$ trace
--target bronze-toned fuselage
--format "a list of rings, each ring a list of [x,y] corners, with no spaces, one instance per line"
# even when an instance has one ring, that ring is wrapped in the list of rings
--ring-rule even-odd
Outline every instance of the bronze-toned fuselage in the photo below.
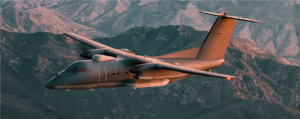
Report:
[[[175,71],[164,69],[145,68],[141,71],[132,71],[133,66],[138,65],[134,59],[124,58],[117,58],[116,60],[100,62],[96,62],[92,60],[81,60],[77,61],[72,64],[67,68],[51,78],[51,80],[47,83],[46,87],[52,89],[87,89],[96,88],[117,87],[125,86],[124,81],[131,79],[147,80],[168,79],[172,82],[174,82],[193,75],[194,74],[183,73]],[[212,69],[221,65],[224,61],[223,59],[205,60],[196,59],[192,58],[161,58],[157,60],[174,64],[201,70],[208,70]],[[75,72],[69,71],[70,67],[82,68],[88,70],[84,72]]]
[[[235,19],[257,23],[261,21],[233,16],[228,15],[224,13],[219,14],[215,13],[200,11],[201,13],[218,16],[213,26],[209,32],[202,45],[201,48],[198,47],[161,56],[157,56],[149,57],[137,55],[127,49],[116,49],[94,41],[73,33],[63,33],[67,36],[94,49],[83,53],[79,56],[93,60],[80,60],[72,64],[66,69],[57,74],[47,83],[46,87],[52,89],[87,89],[111,87],[132,86],[130,87],[138,88],[164,86],[170,83],[183,79],[196,74],[206,76],[221,78],[229,80],[237,78],[237,77],[229,75],[210,72],[210,70],[223,64],[224,60],[224,56],[229,42],[235,27],[236,23]]]

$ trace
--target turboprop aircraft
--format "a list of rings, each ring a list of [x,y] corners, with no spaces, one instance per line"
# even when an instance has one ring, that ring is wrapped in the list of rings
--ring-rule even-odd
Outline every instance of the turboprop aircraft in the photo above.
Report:
[[[242,20],[257,23],[262,21],[227,15],[225,12],[220,14],[215,13],[200,11],[201,13],[218,16],[214,24],[208,34],[201,47],[194,48],[161,56],[140,56],[126,49],[117,49],[110,47],[73,33],[65,33],[63,34],[94,49],[82,53],[80,56],[89,60],[77,60],[65,69],[54,75],[46,85],[47,88],[52,89],[62,89],[66,90],[79,89],[87,89],[115,87],[128,87],[139,88],[163,86],[167,85],[169,83],[175,82],[194,75],[198,75],[221,78],[229,80],[237,78],[237,77],[228,75],[211,72],[210,71],[224,63],[224,56],[236,24],[236,20]]]

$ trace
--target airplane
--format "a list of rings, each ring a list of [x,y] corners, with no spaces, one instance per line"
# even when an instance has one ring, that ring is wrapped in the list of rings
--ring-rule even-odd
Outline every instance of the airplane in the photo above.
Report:
[[[117,87],[125,87],[142,88],[164,86],[170,83],[175,82],[194,75],[200,75],[208,77],[215,77],[229,80],[239,78],[234,76],[210,72],[214,68],[218,67],[224,63],[224,56],[233,32],[236,24],[236,20],[241,20],[256,23],[262,22],[257,20],[233,16],[228,15],[225,13],[216,13],[200,11],[200,13],[217,16],[217,18],[205,39],[201,47],[198,47],[160,56],[144,56],[138,55],[127,49],[116,49],[78,35],[74,33],[64,33],[62,34],[94,49],[89,50],[80,54],[80,56],[88,60],[77,60],[65,69],[57,73],[47,82],[46,87],[49,89],[71,90],[80,89],[108,88]]]

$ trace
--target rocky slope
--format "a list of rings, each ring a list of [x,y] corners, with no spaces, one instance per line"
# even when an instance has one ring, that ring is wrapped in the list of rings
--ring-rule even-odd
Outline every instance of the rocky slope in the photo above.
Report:
[[[1,114],[2,118],[104,118],[214,118],[243,118],[247,119],[254,118],[265,118],[280,119],[284,118],[295,119],[300,117],[300,94],[299,87],[300,67],[291,65],[290,62],[275,54],[265,52],[247,40],[239,37],[233,37],[230,43],[225,57],[226,61],[224,65],[213,70],[215,72],[241,76],[241,79],[229,81],[215,78],[211,78],[199,76],[195,76],[161,87],[137,89],[129,88],[118,88],[96,89],[94,91],[84,90],[77,90],[68,92],[59,90],[49,90],[45,88],[45,84],[50,78],[52,73],[60,71],[79,58],[80,49],[74,41],[65,37],[66,36],[40,32],[31,34],[7,32],[1,29]],[[182,26],[167,26],[158,28],[146,27],[136,27],[127,31],[120,35],[110,38],[98,38],[94,40],[116,48],[127,48],[142,55],[161,55],[186,49],[201,46],[207,32],[197,31],[190,27]]]
[[[41,31],[44,32],[48,32],[58,34],[60,34],[64,32],[74,32],[80,34],[84,36],[97,37],[107,37],[108,35],[99,31],[94,28],[87,26],[82,25],[75,22],[58,12],[54,10],[48,9],[39,5],[31,3],[35,1],[27,1],[28,3],[21,1],[1,1],[1,11],[2,13],[0,17],[1,25],[1,29],[4,29],[10,31],[28,33],[33,33]]]

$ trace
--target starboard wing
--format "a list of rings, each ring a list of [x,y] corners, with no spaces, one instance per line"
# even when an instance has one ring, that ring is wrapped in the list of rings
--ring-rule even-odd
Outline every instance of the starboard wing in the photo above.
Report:
[[[229,75],[222,74],[211,72],[200,70],[190,68],[182,66],[180,66],[168,63],[162,62],[153,62],[155,63],[150,63],[138,65],[128,70],[131,72],[136,73],[143,70],[148,69],[156,68],[159,69],[164,69],[176,71],[184,73],[186,73],[200,75],[214,77],[227,79],[228,80],[235,79],[238,77]]]
[[[157,63],[155,66],[158,68],[171,70],[180,72],[194,74],[206,76],[221,78],[227,79],[228,80],[235,79],[238,77],[234,76],[228,75],[217,73],[211,72],[200,70],[190,68],[182,66],[174,65],[175,64],[163,63]]]

